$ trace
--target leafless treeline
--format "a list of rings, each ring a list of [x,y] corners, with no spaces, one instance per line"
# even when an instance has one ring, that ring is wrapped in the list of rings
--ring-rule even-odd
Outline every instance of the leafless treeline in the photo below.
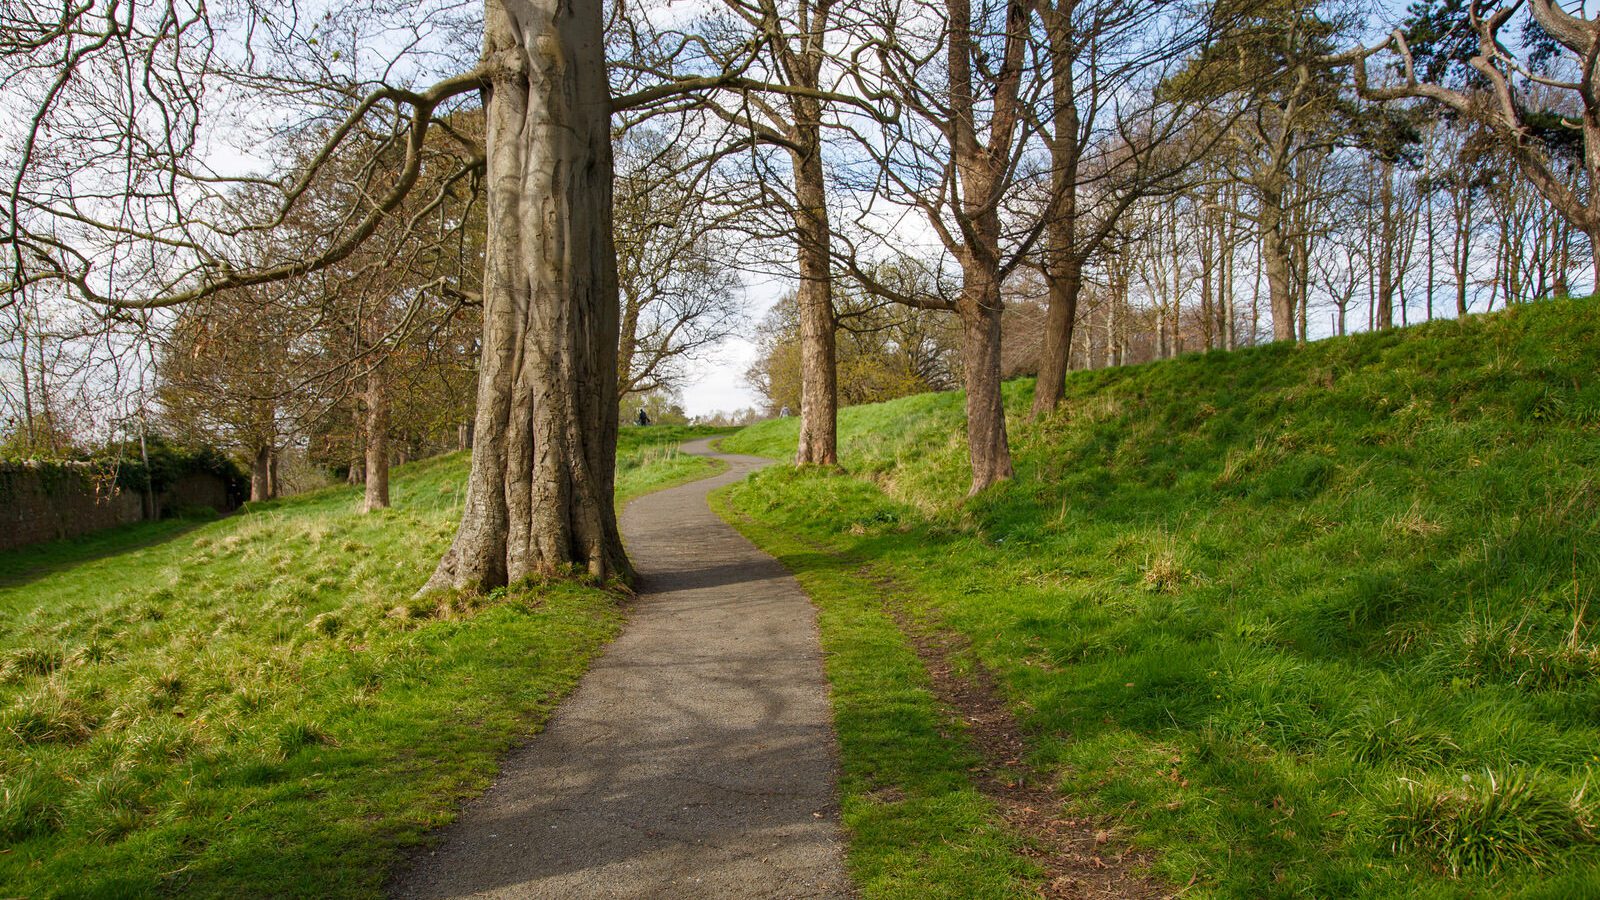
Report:
[[[187,0],[137,6],[106,0],[59,8],[24,0],[0,12],[0,88],[23,129],[3,146],[8,188],[0,229],[7,257],[8,379],[34,365],[45,312],[76,301],[106,311],[95,322],[182,335],[182,318],[216,314],[244,296],[308,297],[295,314],[317,309],[327,279],[346,297],[382,296],[310,317],[333,356],[306,355],[348,393],[360,393],[369,434],[385,421],[385,365],[417,323],[477,315],[476,451],[462,528],[430,586],[482,586],[574,565],[598,577],[628,574],[609,502],[620,390],[654,384],[727,328],[731,268],[786,270],[796,281],[802,463],[835,463],[840,325],[858,301],[947,318],[959,349],[974,493],[1013,474],[1000,381],[1008,371],[1037,370],[1032,416],[1050,414],[1068,368],[1402,323],[1588,287],[1599,267],[1600,26],[1543,1],[1423,3],[1400,31],[1343,4],[1280,0],[706,0],[702,3],[488,0],[482,6],[355,0],[312,11],[289,0],[252,0],[218,10]],[[613,201],[618,148],[649,161],[629,177],[648,194]],[[311,328],[289,327],[263,369],[306,350]]]

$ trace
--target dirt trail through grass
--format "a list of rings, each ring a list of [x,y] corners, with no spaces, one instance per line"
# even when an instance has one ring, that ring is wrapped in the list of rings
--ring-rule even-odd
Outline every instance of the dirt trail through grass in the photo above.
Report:
[[[541,734],[508,758],[498,780],[393,887],[399,897],[848,897],[835,795],[836,753],[812,607],[787,570],[716,517],[705,504],[708,491],[742,478],[765,460],[722,455],[729,467],[719,476],[645,496],[627,507],[622,523],[631,556],[642,575],[628,625]],[[710,455],[706,440],[685,446],[692,453]]]

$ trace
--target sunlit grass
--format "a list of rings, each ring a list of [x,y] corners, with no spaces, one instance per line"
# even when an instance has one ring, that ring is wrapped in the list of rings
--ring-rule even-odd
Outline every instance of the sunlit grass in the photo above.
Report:
[[[156,523],[0,556],[0,847],[0,894],[17,895],[377,896],[400,849],[450,817],[460,800],[486,786],[503,751],[541,724],[621,621],[617,594],[569,583],[523,585],[485,597],[413,597],[453,535],[465,487],[467,456],[455,454],[396,469],[393,510],[362,516],[358,490],[339,488],[250,508],[230,518],[204,523]],[[618,500],[706,472],[710,463],[662,449],[701,431],[626,429],[619,468]]]
[[[929,395],[843,411],[841,457],[852,478],[776,467],[729,494],[766,542],[788,534],[868,562],[908,586],[996,672],[1033,735],[1034,757],[1085,810],[1115,813],[1156,857],[1156,873],[1195,896],[1600,896],[1593,779],[1600,766],[1600,612],[1595,605],[1600,553],[1600,301],[1556,301],[1385,334],[1185,357],[1177,361],[1071,375],[1062,411],[1040,423],[1022,423],[1032,385],[1006,385],[1019,478],[969,502],[962,499],[966,477],[960,395]],[[778,420],[724,439],[725,448],[785,458],[792,454],[795,422]],[[810,582],[823,609],[862,601],[820,576]],[[802,575],[832,566],[826,553],[785,554]]]

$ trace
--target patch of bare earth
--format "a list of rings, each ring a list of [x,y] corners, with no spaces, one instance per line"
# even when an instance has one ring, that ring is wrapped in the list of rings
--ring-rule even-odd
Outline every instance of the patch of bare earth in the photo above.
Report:
[[[994,802],[1009,829],[1024,839],[1027,855],[1046,873],[1039,895],[1048,898],[1159,898],[1175,896],[1178,891],[1137,872],[1148,865],[1149,855],[1131,849],[1117,837],[1114,823],[1109,817],[1072,815],[1048,772],[1039,771],[1026,762],[1027,743],[990,673],[980,665],[961,666],[956,661],[967,652],[967,641],[959,635],[911,616],[902,600],[907,590],[891,579],[862,566],[858,574],[883,589],[885,607],[908,638],[926,670],[937,698],[965,724],[965,738],[981,758],[970,774],[976,787]]]

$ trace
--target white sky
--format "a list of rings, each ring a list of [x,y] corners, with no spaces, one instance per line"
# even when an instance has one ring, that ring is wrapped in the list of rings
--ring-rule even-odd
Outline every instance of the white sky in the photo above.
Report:
[[[729,412],[760,405],[762,399],[745,384],[744,373],[756,361],[757,347],[746,333],[729,338],[694,366],[683,388],[682,397],[684,409],[690,416],[704,416],[723,411]],[[790,286],[782,279],[748,276],[743,288],[745,316],[748,332]]]

